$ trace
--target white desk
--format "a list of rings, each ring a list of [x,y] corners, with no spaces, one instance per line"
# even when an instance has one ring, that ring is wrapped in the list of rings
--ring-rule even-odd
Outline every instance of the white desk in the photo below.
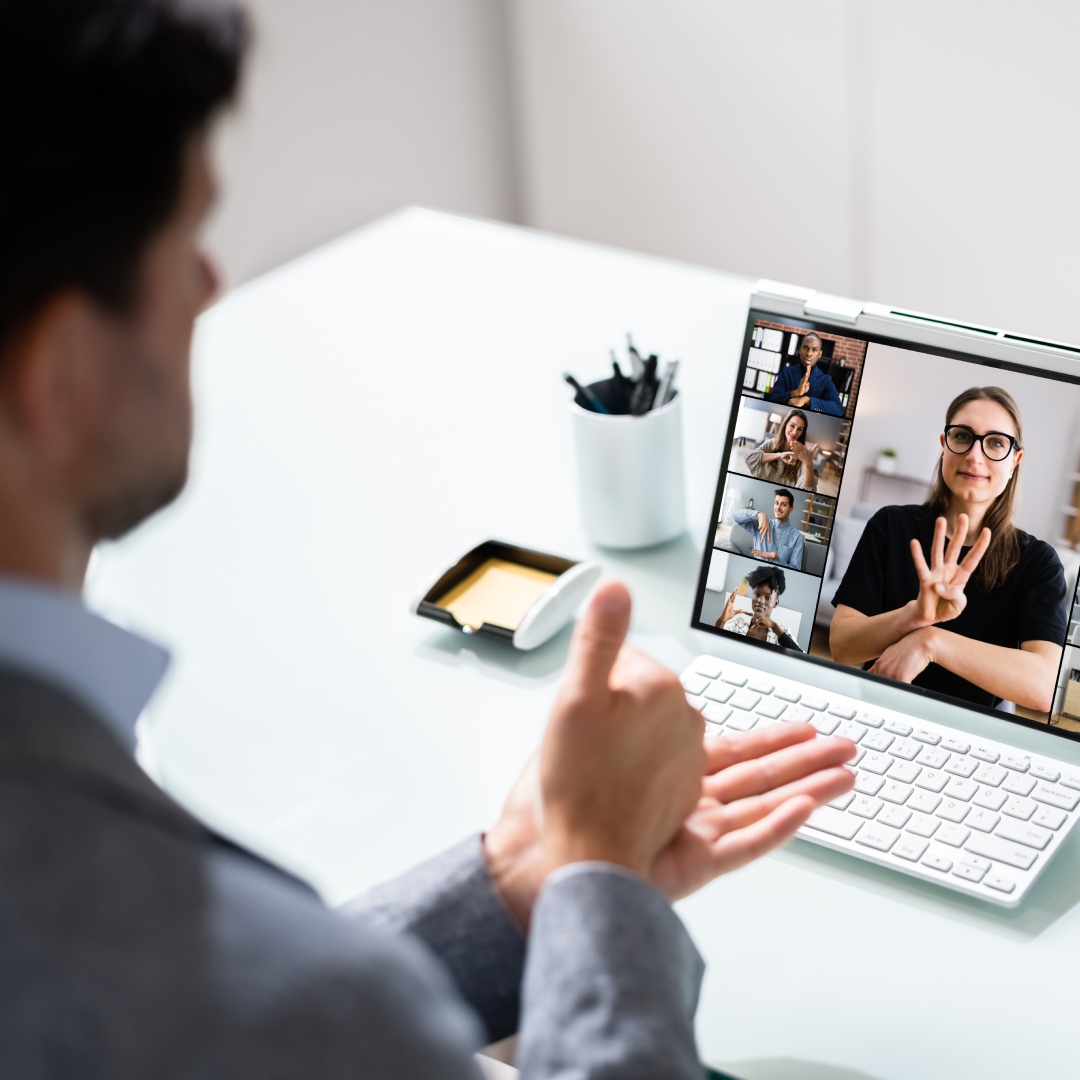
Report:
[[[409,210],[364,229],[233,293],[201,322],[196,345],[198,428],[191,487],[178,505],[132,538],[103,553],[90,584],[93,603],[171,644],[177,659],[149,724],[164,780],[170,790],[210,821],[309,876],[336,902],[491,823],[511,780],[539,740],[566,651],[567,633],[528,656],[458,635],[409,614],[409,602],[463,551],[489,535],[574,556],[593,555],[633,588],[635,642],[677,669],[702,650],[729,654],[732,645],[688,630],[691,602],[728,412],[750,284],[734,276],[445,215]],[[1003,912],[800,842],[701,892],[680,908],[710,965],[698,1021],[703,1057],[748,1079],[870,1077],[876,1080],[1071,1076],[1080,938],[1078,832],[1019,912]],[[578,528],[563,370],[600,378],[628,328],[642,347],[681,359],[691,532],[665,548],[631,555],[591,552]],[[1017,729],[1015,742],[1080,761],[1073,744]],[[898,706],[900,693],[867,687],[867,700]],[[975,717],[962,727],[987,733],[995,722]],[[779,656],[769,661],[778,673],[795,663]],[[943,706],[926,714],[958,722]]]

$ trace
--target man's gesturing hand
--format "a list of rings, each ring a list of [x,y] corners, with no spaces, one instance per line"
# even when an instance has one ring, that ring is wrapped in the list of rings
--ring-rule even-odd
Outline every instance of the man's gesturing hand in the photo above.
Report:
[[[542,747],[540,774],[543,844],[548,871],[571,862],[598,860],[619,864],[648,877],[657,856],[672,840],[700,799],[705,768],[702,715],[689,705],[677,676],[624,644],[630,616],[630,596],[623,585],[613,582],[599,587],[578,625],[563,682]]]

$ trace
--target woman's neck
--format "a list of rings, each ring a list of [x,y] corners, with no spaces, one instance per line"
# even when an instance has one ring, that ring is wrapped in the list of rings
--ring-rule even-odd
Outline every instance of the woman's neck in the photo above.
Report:
[[[953,497],[945,513],[947,524],[947,533],[950,538],[956,534],[958,516],[962,513],[967,514],[968,518],[967,535],[964,540],[964,546],[971,546],[980,534],[988,508],[982,504],[968,504]]]

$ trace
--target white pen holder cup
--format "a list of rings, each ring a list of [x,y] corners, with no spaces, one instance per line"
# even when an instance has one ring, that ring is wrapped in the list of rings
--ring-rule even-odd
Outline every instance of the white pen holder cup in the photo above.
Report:
[[[673,539],[685,529],[685,501],[680,397],[677,392],[668,403],[641,416],[605,415],[581,407],[575,399],[569,406],[576,450],[579,503],[585,532],[595,545],[626,549],[647,547]],[[604,401],[609,380],[603,380],[589,387]]]

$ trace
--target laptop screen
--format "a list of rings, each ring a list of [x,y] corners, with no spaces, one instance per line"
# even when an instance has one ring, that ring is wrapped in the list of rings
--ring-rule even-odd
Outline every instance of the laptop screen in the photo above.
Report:
[[[1080,384],[1067,376],[851,331],[838,326],[751,310],[694,611],[694,627],[897,683],[963,706],[1050,727],[1055,732],[1080,738],[1080,608],[1075,597],[1080,551]]]

